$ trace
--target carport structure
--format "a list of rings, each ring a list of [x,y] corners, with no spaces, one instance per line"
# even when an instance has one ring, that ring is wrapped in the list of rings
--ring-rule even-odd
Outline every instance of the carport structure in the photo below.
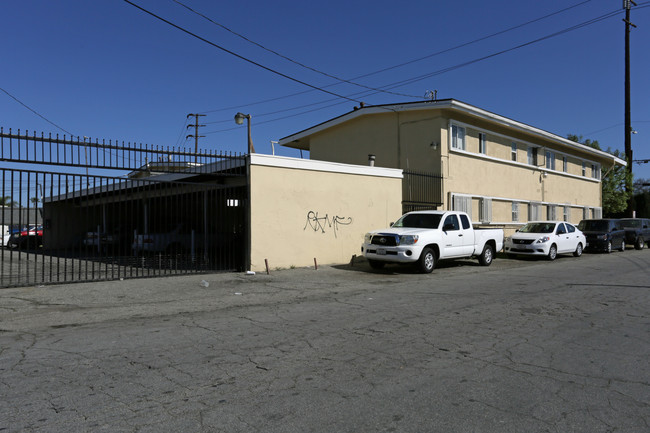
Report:
[[[2,287],[77,281],[89,281],[223,271],[243,270],[248,267],[248,189],[246,156],[208,152],[187,152],[182,149],[100,142],[91,143],[72,139],[5,133],[0,134],[1,159],[10,163],[10,168],[2,168],[3,195],[31,214],[43,214],[42,248],[3,249],[0,282]],[[3,225],[17,224],[10,218]],[[35,170],[46,165],[49,171]]]

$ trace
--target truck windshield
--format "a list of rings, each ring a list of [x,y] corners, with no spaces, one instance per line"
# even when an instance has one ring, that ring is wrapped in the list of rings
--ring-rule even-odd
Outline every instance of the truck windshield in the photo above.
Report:
[[[393,227],[422,228],[431,229],[435,229],[439,226],[442,215],[440,214],[415,214],[407,214],[401,217],[398,221],[393,224]]]

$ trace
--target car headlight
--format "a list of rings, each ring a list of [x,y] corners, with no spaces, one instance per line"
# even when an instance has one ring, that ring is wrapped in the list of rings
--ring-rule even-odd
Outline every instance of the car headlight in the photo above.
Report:
[[[504,240],[504,242],[511,242],[512,238],[509,236],[510,237],[506,237]]]
[[[538,243],[544,243],[550,240],[550,238],[546,236],[540,238],[535,242]]]
[[[402,245],[412,245],[416,244],[420,236],[416,235],[402,235],[404,236],[400,236],[399,244]]]
[[[366,243],[370,243],[371,242],[372,234],[370,233],[366,233],[364,238],[364,242]]]

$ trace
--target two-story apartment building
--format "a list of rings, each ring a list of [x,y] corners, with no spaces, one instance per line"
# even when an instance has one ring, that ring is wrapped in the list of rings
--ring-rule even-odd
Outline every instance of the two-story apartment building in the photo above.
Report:
[[[577,223],[584,218],[600,217],[602,212],[601,179],[614,165],[626,165],[624,161],[610,154],[569,140],[560,136],[453,99],[444,100],[362,107],[281,139],[280,145],[309,151],[311,159],[363,165],[372,159],[377,166],[403,169],[405,173],[404,203],[408,202],[407,195],[421,183],[408,175],[413,171],[431,177],[439,176],[439,187],[427,191],[427,199],[423,206],[467,211],[475,222],[514,228],[529,220],[556,219]]]

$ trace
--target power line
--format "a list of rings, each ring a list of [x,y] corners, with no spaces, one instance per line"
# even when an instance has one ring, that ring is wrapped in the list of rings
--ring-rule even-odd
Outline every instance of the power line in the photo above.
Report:
[[[14,96],[4,89],[0,87],[0,90],[6,94],[11,98],[30,111],[35,114],[39,117],[57,128],[66,133],[72,136],[74,136],[74,134],[61,127],[55,123],[51,121],[42,115],[38,112],[27,105]]]
[[[272,73],[324,93],[354,102],[360,102],[343,95],[338,94],[300,80],[261,64],[225,48],[206,39],[180,26],[173,23],[134,3],[129,0],[122,0],[151,16],[193,37],[214,47],[238,58]]]
[[[405,62],[355,77],[349,80],[355,80],[368,77],[427,59],[459,49],[509,32],[543,20],[587,3],[593,0],[586,0],[579,3],[543,16],[503,30],[442,50]],[[312,90],[303,91],[265,100],[232,107],[226,107],[219,109],[204,111],[202,113],[207,113],[230,110],[243,107],[261,104],[291,97],[307,93]],[[249,40],[245,37],[233,32],[220,24],[216,24],[254,44],[260,46],[259,44]],[[341,83],[334,83],[329,85],[323,86],[325,88],[334,86]],[[182,4],[176,0],[172,0],[177,3]],[[349,82],[347,79],[342,81]],[[266,49],[262,45],[261,48]],[[274,53],[272,50],[267,50]]]
[[[434,76],[439,75],[495,57],[551,38],[601,21],[617,15],[621,13],[618,9],[600,16],[542,37],[520,44],[516,46],[474,59],[452,66],[422,75],[392,83],[381,87],[388,88],[393,88],[402,86],[426,79]],[[350,96],[365,97],[373,95],[374,93],[361,92]],[[309,104],[299,107],[300,108],[317,104],[324,103],[330,101],[322,101],[318,103]],[[207,133],[214,133],[228,131],[231,129],[226,129],[222,130],[209,132]],[[328,106],[306,112],[311,112],[330,107]],[[296,108],[291,108],[282,111],[290,111]],[[270,120],[262,123],[267,123],[274,120]],[[276,120],[285,119],[283,117]],[[255,115],[258,117],[262,115]]]
[[[218,26],[236,36],[260,48],[277,56],[301,67],[338,81],[344,83],[350,84],[370,90],[374,90],[379,92],[383,92],[399,96],[403,96],[411,98],[418,98],[418,97],[401,93],[386,91],[361,84],[347,79],[341,78],[304,64],[266,47],[254,41],[249,38],[234,31],[224,25],[217,22],[177,0],[171,0],[197,15]]]

